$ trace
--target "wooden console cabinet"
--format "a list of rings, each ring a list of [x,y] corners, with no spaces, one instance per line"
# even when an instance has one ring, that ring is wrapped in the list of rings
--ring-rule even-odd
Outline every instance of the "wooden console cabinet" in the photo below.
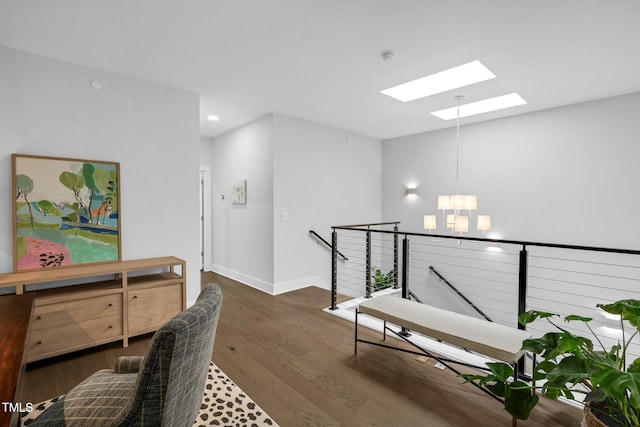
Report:
[[[27,363],[106,343],[122,340],[125,348],[128,344],[128,338],[153,331],[186,308],[186,262],[176,257],[158,257],[68,268],[0,274],[0,287],[15,287],[16,294],[32,291],[35,295],[30,337],[26,346]],[[47,284],[48,289],[32,290],[34,285]],[[56,284],[51,283],[65,281],[64,285]],[[77,281],[86,283],[68,284]]]
[[[22,403],[23,377],[26,364],[25,349],[29,334],[30,319],[32,315],[33,299],[33,294],[25,294],[21,295],[6,295],[0,296],[0,324],[2,328],[0,332],[0,402],[4,403],[0,414],[0,426],[8,426],[13,427],[20,426],[18,408],[4,408],[5,405]]]

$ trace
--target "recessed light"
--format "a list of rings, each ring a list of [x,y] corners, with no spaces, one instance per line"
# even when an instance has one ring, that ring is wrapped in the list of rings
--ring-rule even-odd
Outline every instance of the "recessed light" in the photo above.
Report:
[[[91,82],[90,80],[90,85],[93,89],[97,90],[101,90],[103,87],[102,83],[98,80],[92,80]]]
[[[382,93],[404,102],[410,101],[487,80],[497,77],[480,62],[477,60],[424,77],[387,89],[380,91]]]
[[[517,92],[505,95],[496,97],[462,105],[459,108],[460,117],[464,117],[483,113],[517,106],[527,104],[527,103]],[[456,119],[458,107],[457,106],[433,112],[431,114],[444,120],[449,120]]]
[[[213,121],[218,121],[219,119],[219,117],[215,115],[208,115],[207,118],[208,120]]]

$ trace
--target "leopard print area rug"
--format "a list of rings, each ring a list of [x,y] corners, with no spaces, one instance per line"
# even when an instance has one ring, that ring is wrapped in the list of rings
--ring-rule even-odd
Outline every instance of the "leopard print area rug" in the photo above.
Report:
[[[215,364],[210,363],[208,375],[201,408],[192,426],[197,427],[220,426],[239,427],[279,426],[221,370]],[[61,396],[33,405],[33,411],[23,415],[21,425],[25,427],[41,413],[58,400]]]

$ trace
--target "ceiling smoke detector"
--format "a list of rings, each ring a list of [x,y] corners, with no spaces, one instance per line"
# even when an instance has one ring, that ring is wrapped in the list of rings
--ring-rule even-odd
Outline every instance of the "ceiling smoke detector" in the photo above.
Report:
[[[394,60],[395,58],[395,54],[394,52],[390,50],[386,50],[386,51],[381,52],[381,56],[384,61],[386,62],[390,62]]]

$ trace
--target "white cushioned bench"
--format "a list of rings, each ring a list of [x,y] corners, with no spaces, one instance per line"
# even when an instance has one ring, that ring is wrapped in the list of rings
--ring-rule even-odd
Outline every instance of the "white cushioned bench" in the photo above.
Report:
[[[528,332],[481,319],[445,310],[392,295],[386,295],[369,299],[359,305],[360,312],[445,342],[456,345],[492,358],[512,364],[516,363],[523,354],[522,341],[531,337]],[[357,334],[357,316],[356,319],[356,346],[358,341]]]

